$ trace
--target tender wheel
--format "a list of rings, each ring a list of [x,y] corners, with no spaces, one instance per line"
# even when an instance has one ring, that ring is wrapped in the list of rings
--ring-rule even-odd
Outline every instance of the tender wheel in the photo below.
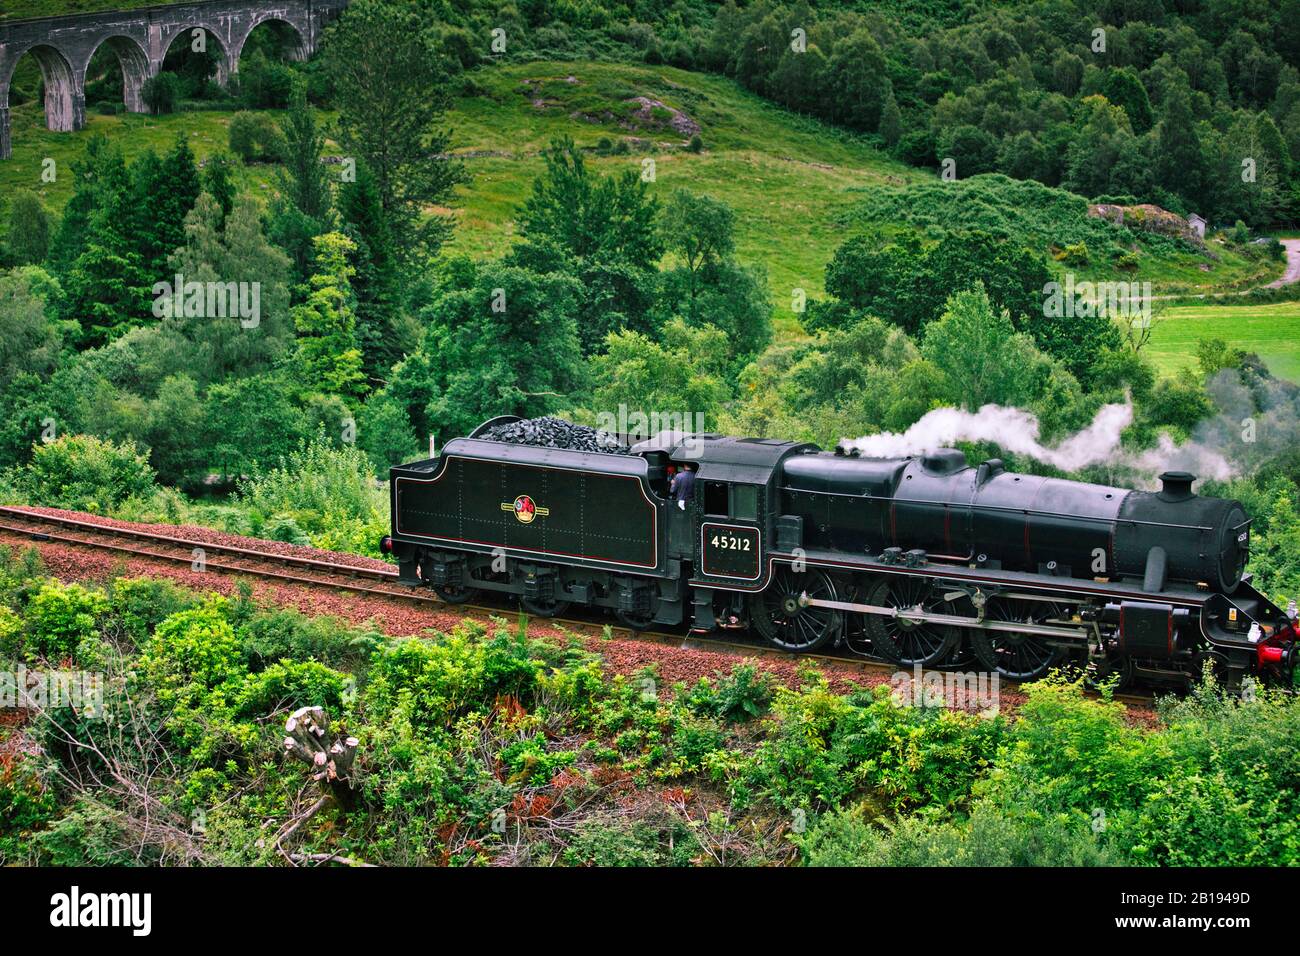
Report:
[[[570,602],[563,600],[553,600],[546,602],[536,600],[521,596],[520,601],[521,606],[529,613],[534,616],[547,618],[559,616],[569,609]]]
[[[820,648],[838,636],[842,623],[842,614],[826,608],[800,605],[799,598],[804,592],[813,599],[835,600],[836,594],[833,582],[823,571],[797,573],[786,567],[776,568],[766,590],[750,599],[750,622],[761,636],[774,645],[788,651],[805,652]]]
[[[1031,681],[1041,678],[1063,661],[1066,655],[1063,649],[1050,645],[1045,637],[1025,633],[973,629],[970,636],[972,647],[981,664],[1007,678],[1016,681]],[[993,598],[988,603],[985,616],[988,620],[1028,624],[1039,624],[1059,615],[1060,611],[1053,603],[1003,598]]]
[[[946,663],[961,643],[961,632],[956,626],[936,624],[872,614],[864,616],[865,631],[871,638],[874,653],[895,664],[910,666],[935,666]],[[953,614],[958,612],[930,582],[921,579],[900,577],[895,579],[883,578],[867,590],[865,604],[911,610],[917,608],[934,613]]]
[[[454,604],[463,604],[478,597],[479,589],[461,586],[434,586],[433,590],[440,599],[447,603]]]
[[[615,617],[620,623],[631,629],[640,631],[649,627],[654,623],[655,611],[653,610],[645,614],[638,614],[619,609],[615,609]]]

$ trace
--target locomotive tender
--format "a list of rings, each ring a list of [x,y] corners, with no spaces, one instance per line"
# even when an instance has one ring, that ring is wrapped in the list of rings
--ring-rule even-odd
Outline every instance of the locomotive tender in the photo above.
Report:
[[[977,661],[1011,679],[1034,679],[1067,662],[1087,666],[1094,675],[1185,684],[1209,667],[1232,687],[1248,675],[1290,681],[1298,653],[1295,604],[1283,612],[1252,587],[1245,572],[1251,523],[1239,502],[1197,496],[1190,473],[1166,472],[1159,492],[1145,492],[1008,472],[996,458],[970,467],[959,450],[945,449],[921,456],[877,459],[785,440],[665,432],[619,453],[580,451],[488,440],[489,428],[520,420],[502,416],[447,444],[437,457],[391,469],[392,533],[381,546],[397,558],[403,582],[430,587],[450,603],[468,601],[481,591],[515,594],[529,613],[554,617],[572,604],[608,608],[630,628],[689,623],[698,632],[749,625],[776,647],[806,652],[834,643],[905,666],[952,666]],[[668,470],[689,462],[698,467],[692,500],[684,511],[668,498]]]

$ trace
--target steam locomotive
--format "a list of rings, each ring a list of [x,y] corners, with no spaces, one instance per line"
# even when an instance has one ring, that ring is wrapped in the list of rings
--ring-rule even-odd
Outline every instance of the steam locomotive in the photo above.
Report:
[[[391,469],[391,533],[381,544],[398,562],[401,581],[432,589],[447,602],[467,602],[481,591],[513,594],[531,615],[558,616],[572,604],[606,608],[631,629],[688,622],[696,632],[749,626],[774,646],[799,653],[836,644],[904,666],[943,667],[978,663],[1012,680],[1031,680],[1070,662],[1100,677],[1186,685],[1209,668],[1230,687],[1249,676],[1290,682],[1299,655],[1295,604],[1281,610],[1252,586],[1246,573],[1251,523],[1239,502],[1195,495],[1191,474],[1167,471],[1155,493],[1007,472],[999,459],[969,466],[960,450],[944,449],[920,456],[880,459],[778,439],[667,432],[615,451],[583,451],[490,440],[491,429],[520,419],[503,416],[446,445],[436,457]],[[688,463],[699,469],[685,509],[667,498],[669,474]]]

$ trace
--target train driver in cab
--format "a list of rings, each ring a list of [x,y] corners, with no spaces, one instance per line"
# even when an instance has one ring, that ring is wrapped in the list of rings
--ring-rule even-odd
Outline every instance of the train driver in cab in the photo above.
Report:
[[[672,478],[670,484],[670,492],[681,510],[685,511],[687,502],[692,497],[695,478],[695,466],[688,462],[681,465]]]

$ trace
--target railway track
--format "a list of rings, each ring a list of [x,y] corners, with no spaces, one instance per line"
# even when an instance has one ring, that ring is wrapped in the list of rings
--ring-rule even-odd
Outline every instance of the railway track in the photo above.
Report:
[[[397,571],[271,552],[174,536],[135,528],[111,526],[92,520],[38,513],[11,506],[0,506],[0,532],[42,541],[106,551],[182,565],[194,570],[249,576],[281,583],[324,587],[370,596],[473,613],[482,619],[518,611],[508,604],[448,604],[429,591],[398,583]],[[846,653],[792,653],[752,640],[698,635],[688,632],[637,630],[592,615],[586,618],[572,617],[538,619],[584,634],[610,632],[632,639],[668,646],[795,662],[811,660],[858,673],[896,673],[898,665]],[[1150,696],[1115,694],[1115,699],[1128,703],[1150,704]]]

